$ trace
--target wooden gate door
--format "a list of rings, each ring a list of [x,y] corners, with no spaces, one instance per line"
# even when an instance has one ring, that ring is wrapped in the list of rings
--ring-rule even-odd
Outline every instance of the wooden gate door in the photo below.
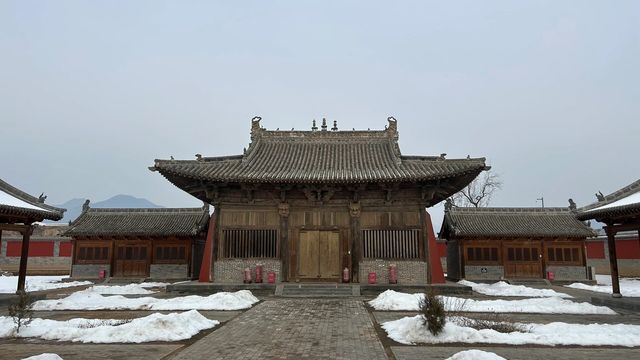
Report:
[[[340,244],[339,233],[335,231],[300,231],[299,243],[298,277],[304,280],[336,280],[340,278]]]
[[[116,246],[114,266],[113,277],[149,277],[150,251],[150,244],[147,242],[116,242]]]
[[[504,254],[503,259],[505,259],[504,265],[505,277],[508,278],[543,278],[542,269],[541,244],[539,241],[516,244],[514,243],[504,243]]]

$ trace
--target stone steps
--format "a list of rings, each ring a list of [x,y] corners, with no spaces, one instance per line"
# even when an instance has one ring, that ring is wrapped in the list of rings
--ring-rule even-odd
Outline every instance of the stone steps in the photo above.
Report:
[[[541,279],[535,278],[537,279],[510,279],[504,280],[507,282],[512,285],[532,285],[547,286],[551,286],[551,283],[546,279]]]
[[[326,284],[313,284],[282,284],[277,287],[276,292],[276,296],[289,297],[310,297],[314,298],[323,297],[343,297],[360,296],[360,289],[359,285]]]

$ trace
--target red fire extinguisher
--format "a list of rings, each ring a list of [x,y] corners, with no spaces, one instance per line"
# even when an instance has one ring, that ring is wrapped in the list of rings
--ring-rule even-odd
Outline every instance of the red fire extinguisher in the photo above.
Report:
[[[371,284],[376,284],[377,278],[377,274],[374,272],[369,272],[368,275],[368,283]]]
[[[350,273],[348,268],[346,267],[345,267],[342,272],[342,280],[344,283],[348,283],[350,280]]]
[[[249,269],[248,267],[244,269],[244,278],[243,282],[246,283],[251,283],[252,281],[252,277],[250,267]]]
[[[255,282],[258,283],[262,283],[263,281],[263,265],[261,264],[257,264],[255,270]]]
[[[397,284],[397,267],[395,264],[391,264],[389,267],[389,283],[392,284]]]

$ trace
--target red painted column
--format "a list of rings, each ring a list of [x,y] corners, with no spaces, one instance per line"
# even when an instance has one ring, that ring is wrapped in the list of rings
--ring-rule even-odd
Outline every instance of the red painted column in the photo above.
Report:
[[[445,280],[439,253],[436,242],[436,239],[430,215],[425,209],[424,214],[424,223],[427,230],[427,239],[429,259],[428,268],[429,266],[428,272],[429,271],[432,284],[444,284]]]
[[[201,265],[199,277],[199,282],[211,282],[211,272],[213,249],[214,244],[213,243],[217,213],[219,211],[214,211],[210,219],[208,229]]]

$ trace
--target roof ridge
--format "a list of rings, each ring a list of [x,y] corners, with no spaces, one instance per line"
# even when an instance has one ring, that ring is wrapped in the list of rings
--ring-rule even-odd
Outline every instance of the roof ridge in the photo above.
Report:
[[[186,208],[187,207],[183,208],[89,208],[86,212],[96,213],[98,212],[111,213],[115,213],[119,212],[124,213],[164,213],[187,212],[204,212],[208,210],[203,207],[192,207]]]
[[[579,212],[590,210],[595,208],[607,205],[621,199],[622,198],[631,195],[635,193],[640,192],[640,179],[639,179],[624,187],[604,196],[604,200],[594,202],[578,209]]]
[[[568,207],[505,207],[459,207],[455,206],[448,210],[450,212],[467,212],[471,213],[478,212],[508,213],[521,213],[530,212],[534,213],[565,212],[572,212]]]
[[[15,197],[33,206],[42,208],[43,213],[47,211],[56,213],[62,217],[66,209],[62,208],[58,208],[44,203],[37,198],[21,190],[5,181],[0,178],[0,190],[5,192],[10,195]],[[15,206],[7,205],[7,207],[20,208]]]

